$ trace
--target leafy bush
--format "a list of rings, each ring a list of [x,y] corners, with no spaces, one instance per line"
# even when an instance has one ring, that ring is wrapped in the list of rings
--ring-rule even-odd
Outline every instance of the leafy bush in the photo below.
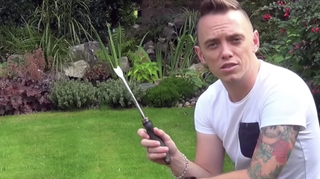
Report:
[[[155,81],[154,80],[158,79],[158,71],[160,70],[158,67],[157,63],[150,60],[149,56],[141,46],[139,46],[139,49],[135,52],[129,53],[130,57],[131,58],[133,63],[132,67],[129,71],[127,75],[132,79],[141,82],[147,82],[152,83]]]
[[[317,110],[318,114],[319,121],[320,123],[320,86],[317,84],[315,84],[311,82],[307,84],[309,85],[309,86],[313,95]]]
[[[33,17],[42,22],[39,24],[48,22],[52,30],[57,34],[60,34],[56,37],[66,36],[78,42],[79,40],[84,41],[87,35],[85,31],[90,32],[90,22],[95,27],[101,36],[106,36],[106,22],[110,22],[114,25],[120,23],[125,26],[131,26],[136,20],[133,12],[138,8],[138,4],[142,0],[107,0],[109,1],[101,0],[83,0],[79,1],[71,0],[67,1],[63,0],[36,0],[38,1],[30,0],[19,1],[13,0],[9,0],[5,1],[0,1],[0,13],[1,17],[0,21],[2,25],[8,25],[19,26],[23,25],[22,19],[29,19]]]
[[[37,80],[32,79],[28,77],[23,78],[19,77],[11,77],[7,76],[5,77],[0,77],[0,115],[11,115],[24,114],[31,113],[39,111],[46,111],[51,110],[51,102],[49,99],[50,85],[53,80],[53,75],[44,75],[41,79]]]
[[[185,78],[179,77],[169,77],[161,80],[159,84],[160,86],[164,86],[170,88],[171,88],[172,92],[173,90],[177,91],[181,99],[182,98],[189,98],[193,96],[198,89],[192,82]]]
[[[275,53],[269,56],[273,61],[294,71],[307,81],[313,80],[316,83],[320,83],[320,42],[319,22],[320,18],[320,1],[316,0],[312,0],[308,1],[299,1],[275,2],[260,9],[268,13],[267,20],[273,22],[277,25],[278,30],[274,32],[274,41],[270,43],[270,47],[274,47]]]
[[[143,101],[146,105],[158,108],[167,107],[173,107],[178,103],[180,96],[179,92],[177,91],[175,87],[172,87],[164,85],[158,85],[158,86],[150,88],[146,91],[146,94],[143,100]]]
[[[98,93],[99,103],[102,105],[107,105],[114,108],[120,108],[118,107],[126,108],[133,107],[134,105],[133,99],[121,79],[111,79],[106,82],[98,83],[97,87],[98,89]],[[131,80],[127,82],[129,86],[137,101],[140,103],[145,94],[145,92],[137,81],[133,80]]]
[[[49,98],[55,106],[63,110],[74,110],[84,108],[90,108],[96,106],[98,101],[97,100],[97,95],[96,97],[97,92],[95,87],[89,82],[86,80],[82,81],[78,80],[59,80],[61,81],[54,82],[52,86],[51,94],[50,94]]]
[[[26,51],[25,54],[20,56],[12,56],[8,58],[7,62],[2,64],[1,70],[0,87],[0,115],[6,115],[23,114],[30,113],[38,111],[45,111],[51,109],[51,101],[49,100],[50,88],[51,84],[55,79],[55,75],[52,73],[44,73],[45,63],[44,56],[42,52],[41,48],[35,50],[31,53]]]
[[[106,81],[111,77],[110,73],[109,68],[106,62],[100,61],[98,61],[93,67],[86,71],[83,78],[87,80],[93,84],[95,86],[98,82],[102,82]]]

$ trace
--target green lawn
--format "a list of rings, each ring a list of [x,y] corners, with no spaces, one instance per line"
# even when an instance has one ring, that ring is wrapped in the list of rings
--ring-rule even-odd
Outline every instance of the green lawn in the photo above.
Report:
[[[138,110],[134,109],[128,110],[116,110],[103,109],[99,110],[89,110],[77,112],[41,113],[29,115],[0,117],[0,178],[41,179],[81,178],[86,179],[106,178],[115,179],[139,179],[144,178],[153,179],[167,179],[172,177],[166,167],[154,164],[146,159],[145,149],[140,146],[140,138],[136,133],[138,128],[142,127]],[[173,109],[144,109],[146,115],[153,121],[154,125],[165,130],[173,139],[181,151],[190,159],[194,160],[195,142],[195,133],[193,123],[193,108],[177,108]],[[225,167],[225,171],[233,170],[233,166],[229,159],[226,157]]]

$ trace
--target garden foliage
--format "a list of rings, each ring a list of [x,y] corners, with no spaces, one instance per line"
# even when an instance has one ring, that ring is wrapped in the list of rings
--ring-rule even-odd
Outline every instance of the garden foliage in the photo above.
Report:
[[[122,80],[120,79],[111,79],[106,82],[99,83],[97,86],[98,92],[98,97],[100,105],[105,105],[109,106],[113,108],[127,108],[134,107],[134,103],[131,95],[125,86]],[[145,92],[137,81],[133,80],[131,80],[127,82],[129,86],[137,101],[141,102],[143,97],[145,94]]]
[[[75,80],[60,80],[54,83],[53,83],[51,92],[49,97],[53,104],[57,109],[64,110],[73,110],[89,108],[94,107],[98,104],[97,93],[97,91],[95,87],[90,83],[86,80],[85,81]]]

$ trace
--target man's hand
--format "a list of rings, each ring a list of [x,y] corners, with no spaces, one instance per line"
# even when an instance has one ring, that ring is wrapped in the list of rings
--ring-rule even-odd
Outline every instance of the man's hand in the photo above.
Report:
[[[147,152],[147,158],[152,161],[159,164],[165,164],[164,160],[163,159],[168,151],[172,158],[176,155],[181,155],[177,148],[175,144],[172,140],[169,135],[167,135],[164,131],[157,128],[154,128],[154,133],[161,138],[166,146],[160,146],[160,142],[159,142],[155,140],[151,140],[145,129],[142,128],[137,131],[138,135],[142,138],[141,143],[142,146],[146,148]]]
[[[280,126],[271,126],[262,128],[253,156],[252,160],[251,165],[247,172],[250,179],[275,179],[278,177],[286,163],[294,147],[295,142],[299,131],[299,126],[282,125]]]

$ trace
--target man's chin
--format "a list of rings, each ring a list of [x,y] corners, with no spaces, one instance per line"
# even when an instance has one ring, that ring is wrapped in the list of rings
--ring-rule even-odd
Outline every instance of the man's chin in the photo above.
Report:
[[[238,84],[236,83],[240,82],[241,79],[237,75],[233,74],[234,75],[230,75],[220,78],[219,78],[223,84],[229,84],[227,85]]]

